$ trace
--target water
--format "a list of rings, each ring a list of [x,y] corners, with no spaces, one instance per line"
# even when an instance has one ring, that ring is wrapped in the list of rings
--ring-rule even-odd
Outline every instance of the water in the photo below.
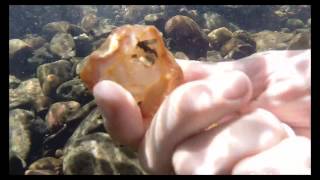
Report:
[[[115,28],[127,24],[137,24],[154,25],[162,33],[168,49],[174,54],[176,58],[215,62],[240,59],[254,53],[269,50],[300,49],[310,49],[311,11],[311,7],[307,5],[179,5],[155,5],[149,6],[131,5],[17,5],[11,5],[9,9],[9,61],[10,69],[9,73],[10,143],[10,174],[25,174],[29,168],[30,164],[43,157],[59,157],[58,152],[65,147],[66,143],[81,121],[86,118],[93,122],[83,126],[79,131],[86,135],[100,132],[104,133],[100,138],[105,138],[106,131],[103,127],[101,116],[96,114],[89,116],[89,112],[95,112],[94,105],[89,105],[93,98],[80,81],[77,70],[84,58],[97,48]],[[137,174],[144,173],[141,169],[129,163],[131,170],[115,169],[109,170],[99,169],[94,163],[89,165],[92,171],[86,173],[98,172],[104,174],[130,173]],[[56,165],[57,169],[44,169],[26,173],[51,174],[65,174],[66,170],[61,170],[61,163],[56,159],[45,161]],[[167,25],[169,20],[178,15],[188,17],[181,18],[172,25]],[[53,110],[53,103],[59,103],[55,106],[61,112]],[[77,171],[72,173],[81,173],[80,167],[74,167]],[[50,119],[50,112],[57,116]],[[124,152],[121,156],[127,156]],[[22,120],[16,122],[17,118]],[[70,102],[65,104],[60,102]]]

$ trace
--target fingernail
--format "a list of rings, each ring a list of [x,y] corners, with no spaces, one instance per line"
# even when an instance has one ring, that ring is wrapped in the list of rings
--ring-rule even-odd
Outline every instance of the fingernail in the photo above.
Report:
[[[246,79],[242,76],[236,75],[238,76],[233,76],[226,80],[227,82],[228,80],[230,84],[227,88],[224,93],[224,97],[231,100],[239,99],[243,97],[248,93],[249,89],[249,85]]]

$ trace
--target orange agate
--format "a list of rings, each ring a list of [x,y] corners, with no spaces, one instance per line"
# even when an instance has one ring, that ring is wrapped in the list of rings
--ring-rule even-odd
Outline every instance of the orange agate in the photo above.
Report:
[[[176,62],[174,56],[166,48],[161,34],[154,26],[134,25],[125,25],[114,30],[100,47],[86,58],[87,60],[80,73],[80,76],[82,80],[91,91],[96,83],[102,80],[111,80],[120,84],[131,93],[140,107],[144,119],[150,120],[157,110],[164,98],[169,93],[182,82],[183,76],[182,70]]]

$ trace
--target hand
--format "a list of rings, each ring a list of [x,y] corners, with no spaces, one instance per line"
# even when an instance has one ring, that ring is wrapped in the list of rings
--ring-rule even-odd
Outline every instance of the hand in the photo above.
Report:
[[[271,51],[254,54],[241,60],[211,64],[195,61],[177,60],[184,73],[184,83],[173,91],[163,102],[148,129],[144,128],[139,108],[130,93],[116,83],[109,81],[101,81],[95,86],[93,91],[96,101],[106,120],[105,125],[108,131],[113,138],[123,144],[138,148],[141,163],[150,173],[161,174],[175,173],[182,174],[310,174],[310,122],[311,50],[301,51]]]

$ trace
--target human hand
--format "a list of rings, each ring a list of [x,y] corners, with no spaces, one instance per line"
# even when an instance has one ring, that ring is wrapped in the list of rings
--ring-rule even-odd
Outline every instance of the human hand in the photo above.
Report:
[[[310,174],[310,102],[311,50],[304,51],[273,51],[258,53],[240,60],[211,64],[195,61],[177,60],[184,72],[184,83],[173,91],[163,102],[147,130],[144,126],[140,110],[130,93],[116,83],[109,81],[102,81],[95,86],[93,92],[97,103],[106,119],[105,124],[111,136],[119,142],[139,149],[139,157],[143,166],[151,173],[160,174],[174,173],[179,174],[264,174],[268,173],[279,174]]]

